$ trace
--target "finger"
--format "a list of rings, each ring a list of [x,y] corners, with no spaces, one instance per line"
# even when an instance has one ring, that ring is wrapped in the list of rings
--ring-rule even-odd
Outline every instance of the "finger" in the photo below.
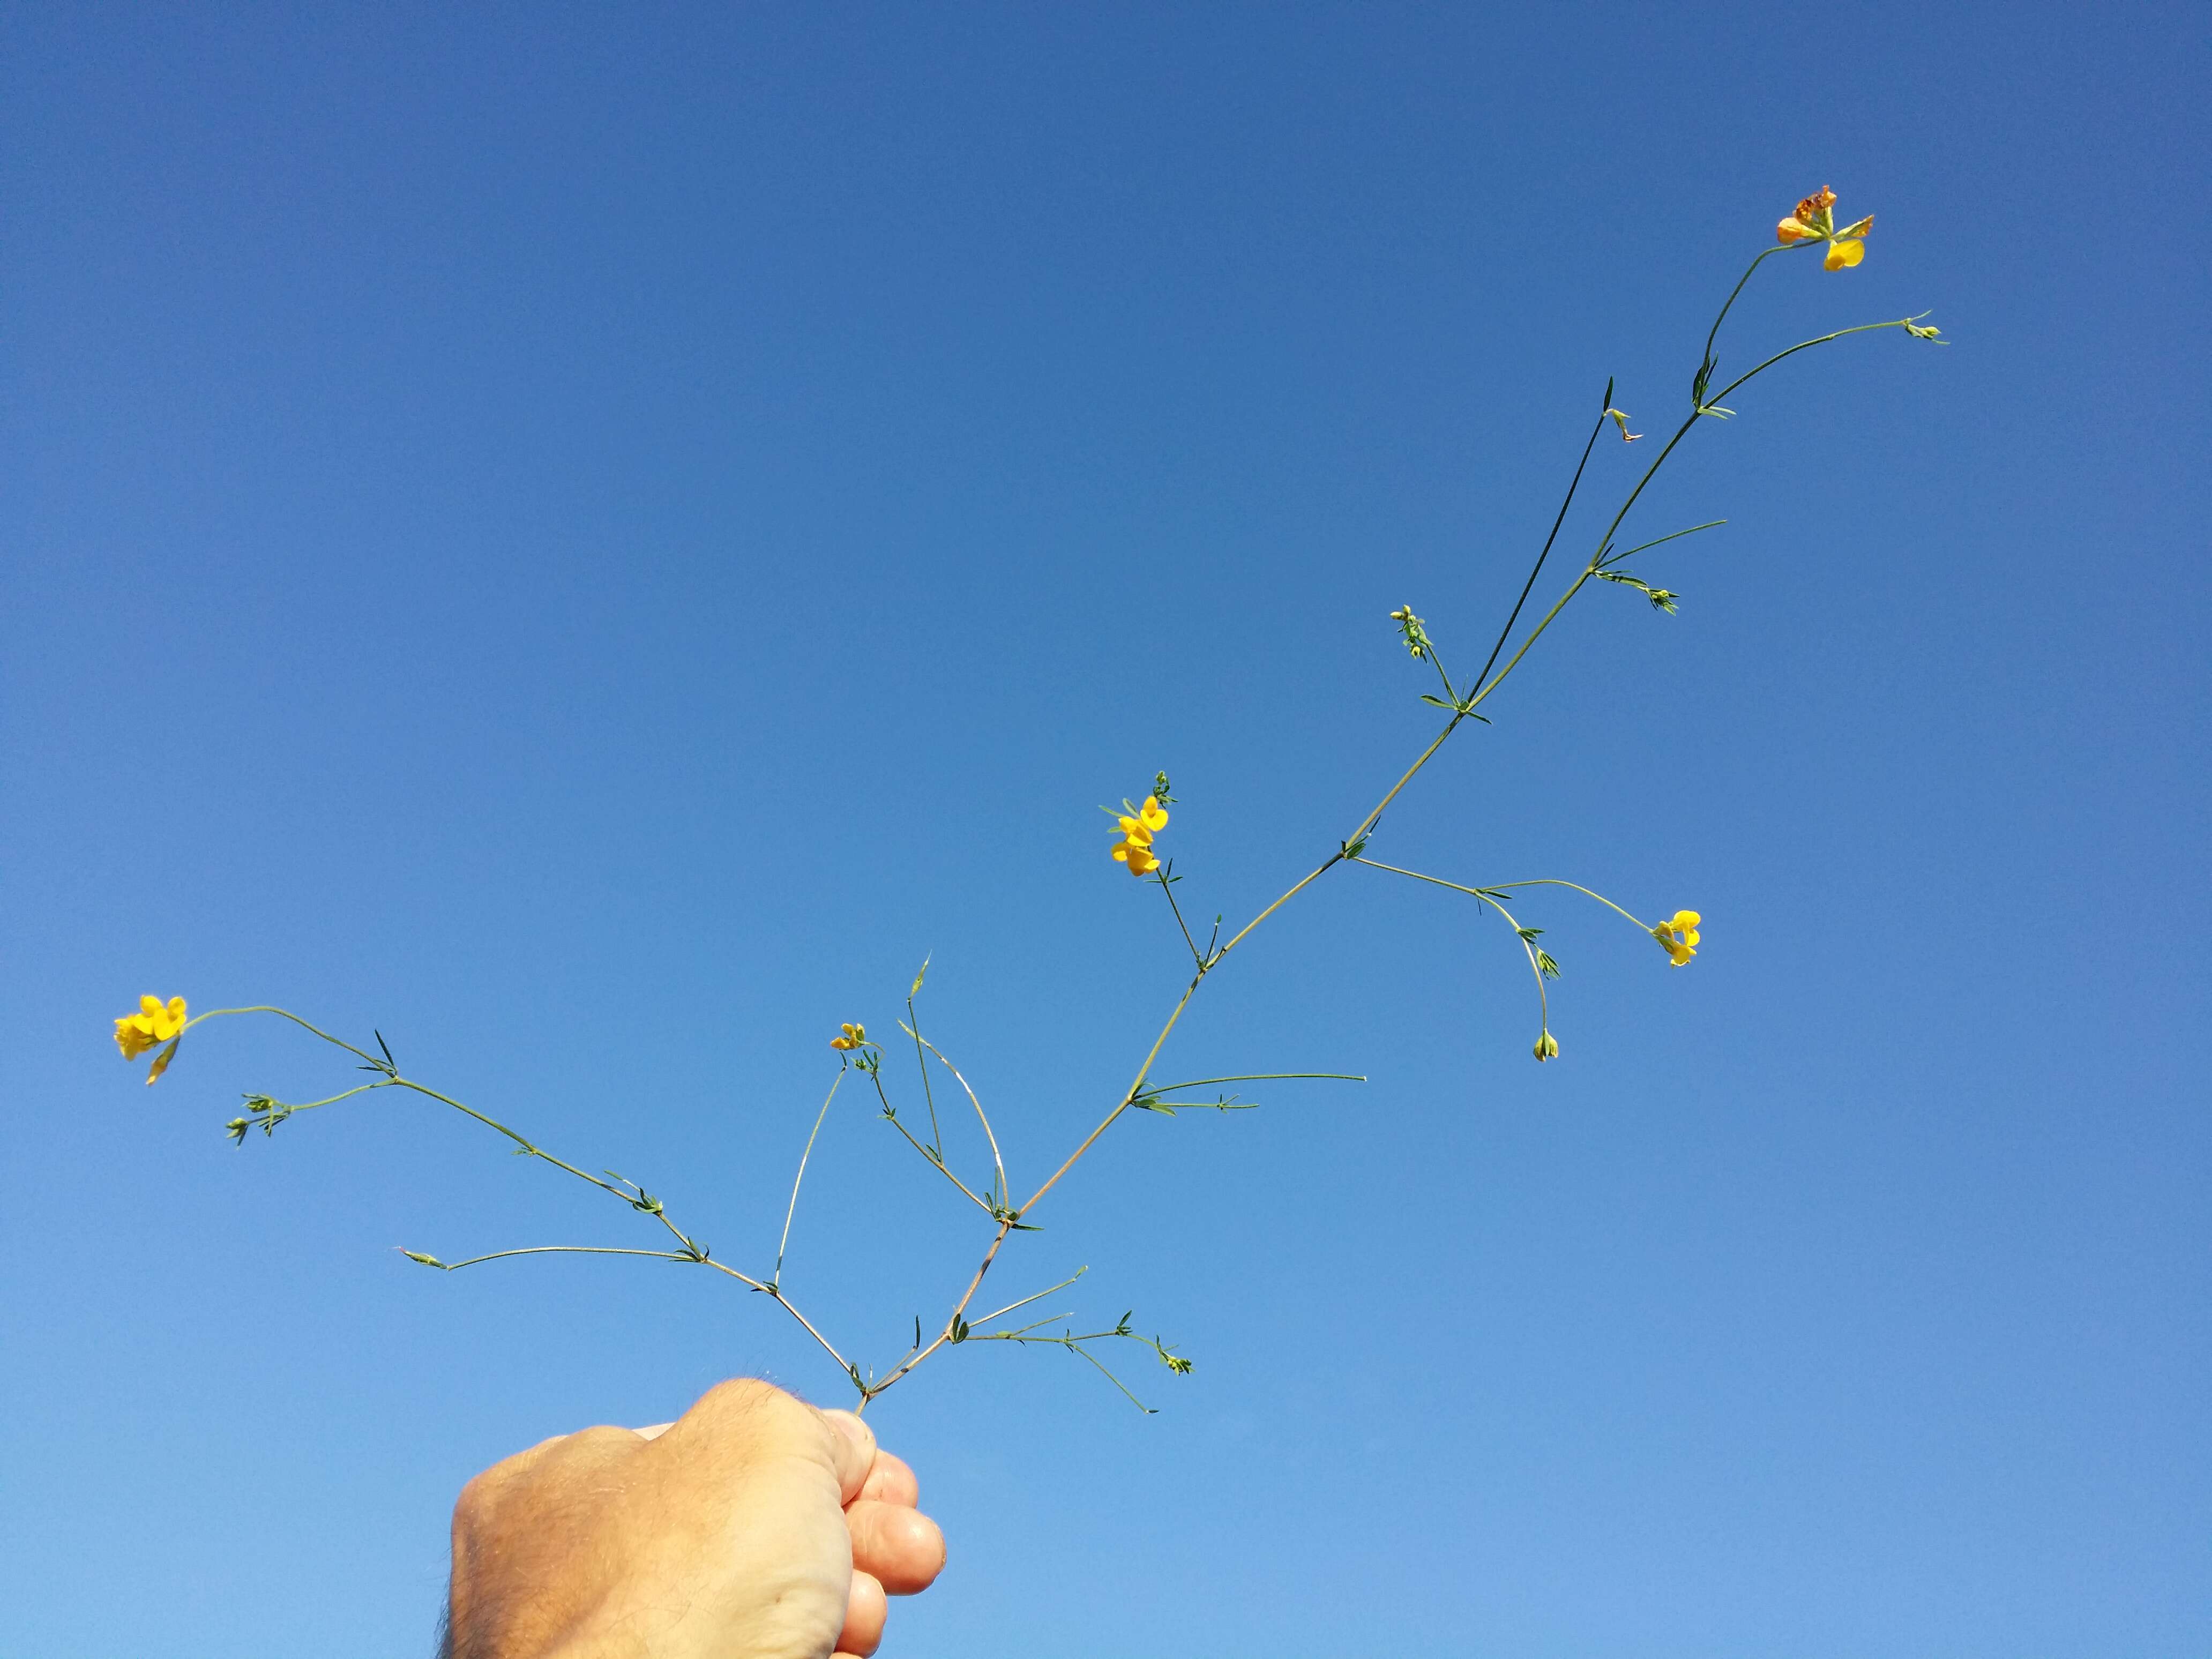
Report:
[[[919,1502],[918,1482],[910,1467],[903,1460],[878,1448],[872,1467],[859,1494],[859,1498],[914,1508]]]
[[[878,1455],[874,1434],[860,1418],[848,1411],[832,1409],[818,1413],[832,1431],[831,1437],[842,1502],[848,1504],[860,1494]]]
[[[905,1505],[863,1499],[849,1504],[845,1511],[857,1577],[866,1573],[890,1595],[912,1595],[927,1588],[941,1572],[946,1557],[944,1537],[933,1520]]]
[[[888,1612],[884,1588],[869,1573],[856,1569],[853,1573],[844,1626],[837,1638],[836,1651],[865,1659],[875,1653],[880,1644]]]

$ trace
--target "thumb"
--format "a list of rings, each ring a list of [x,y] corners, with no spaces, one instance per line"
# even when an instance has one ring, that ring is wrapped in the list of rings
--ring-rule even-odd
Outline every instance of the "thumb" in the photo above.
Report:
[[[831,1431],[836,1471],[839,1479],[841,1504],[850,1504],[858,1497],[876,1462],[877,1444],[872,1431],[856,1413],[841,1409],[830,1409],[819,1413]]]

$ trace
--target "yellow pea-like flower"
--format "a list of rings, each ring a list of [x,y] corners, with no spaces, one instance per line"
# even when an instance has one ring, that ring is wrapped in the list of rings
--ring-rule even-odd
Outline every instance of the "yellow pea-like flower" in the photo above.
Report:
[[[132,1060],[146,1051],[179,1036],[186,1022],[186,1000],[179,995],[164,1002],[151,994],[142,996],[140,1012],[115,1019],[115,1039],[125,1060]]]
[[[1111,857],[1126,864],[1133,876],[1142,877],[1158,867],[1159,860],[1151,849],[1153,836],[1168,824],[1170,816],[1155,796],[1148,795],[1139,807],[1119,817],[1117,832],[1122,839],[1112,848]]]
[[[1148,846],[1153,835],[1165,827],[1170,816],[1153,796],[1147,796],[1133,817],[1124,815],[1118,818],[1119,831],[1126,837]]]
[[[1112,849],[1111,855],[1115,860],[1126,863],[1133,876],[1142,877],[1158,867],[1159,860],[1145,842],[1131,838],[1118,844]]]
[[[1698,929],[1702,921],[1701,914],[1684,908],[1652,929],[1653,936],[1668,953],[1671,966],[1685,966],[1696,953],[1695,949],[1701,937]]]
[[[830,1046],[835,1049],[843,1051],[854,1050],[863,1046],[866,1041],[865,1027],[859,1024],[843,1023],[841,1026],[841,1036],[830,1040]]]

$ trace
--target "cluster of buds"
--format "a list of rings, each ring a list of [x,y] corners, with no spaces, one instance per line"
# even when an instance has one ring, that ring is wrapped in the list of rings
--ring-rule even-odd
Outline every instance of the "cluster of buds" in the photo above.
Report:
[[[1417,659],[1431,657],[1432,647],[1423,622],[1407,605],[1390,612],[1390,618],[1399,625],[1401,635],[1411,655]]]

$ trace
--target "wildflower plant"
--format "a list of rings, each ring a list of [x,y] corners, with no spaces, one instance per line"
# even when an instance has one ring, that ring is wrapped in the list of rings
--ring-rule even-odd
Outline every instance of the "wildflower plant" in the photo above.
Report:
[[[855,1389],[859,1410],[947,1349],[983,1342],[1056,1347],[1089,1362],[1141,1408],[1142,1403],[1102,1356],[1135,1345],[1175,1375],[1188,1375],[1193,1362],[1132,1323],[1133,1314],[1079,1330],[1066,1312],[1030,1317],[1037,1304],[1075,1285],[1077,1275],[982,1312],[982,1286],[1016,1234],[1038,1231],[1030,1216],[1126,1114],[1252,1109],[1227,1085],[1300,1080],[1364,1081],[1352,1073],[1266,1072],[1161,1081],[1156,1071],[1172,1036],[1212,976],[1275,914],[1340,867],[1375,872],[1466,897],[1504,923],[1530,973],[1538,1019],[1533,1056],[1540,1063],[1562,1054],[1550,1022],[1548,987],[1560,968],[1522,914],[1556,890],[1599,903],[1656,941],[1672,967],[1688,965],[1700,946],[1703,915],[1687,908],[1649,922],[1594,889],[1559,877],[1462,881],[1390,862],[1373,854],[1383,816],[1468,721],[1488,721],[1483,707],[1593,580],[1635,591],[1659,613],[1676,613],[1680,594],[1651,580],[1649,555],[1725,523],[1717,519],[1621,545],[1648,486],[1696,430],[1735,414],[1724,401],[1793,356],[1861,334],[1894,329],[1916,340],[1942,343],[1924,314],[1851,325],[1799,341],[1760,359],[1717,388],[1721,332],[1743,289],[1771,258],[1820,246],[1826,271],[1848,270],[1863,262],[1871,216],[1838,229],[1832,191],[1823,186],[1778,222],[1777,243],[1753,258],[1711,322],[1678,424],[1632,473],[1562,591],[1528,625],[1522,620],[1585,485],[1599,438],[1611,421],[1624,445],[1643,441],[1608,381],[1552,526],[1479,669],[1455,678],[1426,623],[1407,603],[1388,617],[1409,656],[1435,675],[1419,696],[1444,716],[1432,737],[1349,832],[1319,850],[1316,864],[1224,939],[1217,917],[1203,945],[1185,916],[1166,840],[1174,797],[1164,770],[1139,800],[1105,809],[1115,824],[1109,857],[1141,884],[1157,888],[1188,954],[1188,975],[1130,1077],[1087,1134],[1019,1199],[994,1125],[966,1075],[924,1032],[917,1006],[928,963],[910,984],[896,1037],[880,1043],[860,1022],[844,1022],[828,1044],[838,1061],[803,1148],[772,1261],[750,1272],[714,1255],[652,1190],[609,1169],[595,1173],[555,1155],[526,1133],[404,1073],[380,1031],[373,1049],[345,1040],[279,1006],[255,1006],[188,1014],[185,998],[143,996],[137,1011],[116,1018],[114,1037],[125,1060],[158,1048],[145,1081],[160,1079],[191,1029],[208,1020],[254,1013],[288,1021],[350,1057],[367,1079],[320,1099],[294,1103],[252,1093],[225,1128],[239,1145],[257,1130],[265,1138],[293,1116],[392,1089],[426,1097],[477,1121],[532,1158],[619,1201],[649,1229],[645,1244],[532,1244],[450,1261],[410,1249],[409,1260],[446,1273],[527,1255],[623,1255],[695,1265],[767,1296],[804,1328]],[[975,1216],[983,1246],[980,1262],[933,1327],[915,1317],[908,1345],[881,1366],[865,1366],[820,1328],[785,1291],[786,1254],[811,1151],[841,1090],[855,1079],[884,1121]],[[944,1115],[974,1112],[990,1164],[962,1170],[945,1145]],[[884,1068],[892,1051],[913,1056],[914,1081],[896,1101]]]

